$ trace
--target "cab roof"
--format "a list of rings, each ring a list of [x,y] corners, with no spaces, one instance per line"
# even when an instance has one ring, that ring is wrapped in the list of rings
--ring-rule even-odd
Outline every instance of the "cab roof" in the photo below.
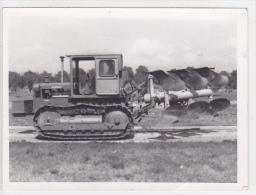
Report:
[[[72,54],[70,55],[66,55],[66,57],[77,58],[75,57],[80,58],[98,58],[113,57],[122,57],[122,54],[90,54],[84,55],[76,54]]]

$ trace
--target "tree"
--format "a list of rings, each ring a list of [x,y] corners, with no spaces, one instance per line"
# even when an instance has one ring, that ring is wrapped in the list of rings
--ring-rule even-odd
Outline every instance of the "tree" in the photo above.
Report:
[[[127,71],[130,78],[130,81],[133,80],[134,76],[134,73],[132,68],[128,66],[124,66],[123,69],[123,71]]]
[[[55,82],[55,80],[53,76],[52,77],[52,73],[48,73],[47,71],[43,71],[40,75],[39,73],[39,81],[40,83],[45,82],[45,77],[48,77],[49,78],[49,82]]]
[[[20,83],[21,75],[15,72],[9,71],[9,88],[12,92],[12,90],[16,92],[19,87],[20,87]]]
[[[146,66],[140,65],[136,70],[136,72],[134,76],[134,79],[135,83],[139,85],[140,84],[146,81],[147,81],[148,77],[148,76],[149,75],[144,72],[148,72],[148,68]]]
[[[70,78],[69,74],[65,71],[63,71],[63,82],[70,82]],[[54,80],[57,82],[61,82],[61,71],[59,71],[56,75],[55,73]]]
[[[21,88],[25,88],[23,87],[28,86],[29,90],[31,91],[33,87],[34,82],[35,83],[38,83],[40,79],[39,75],[36,73],[29,70],[29,71],[26,72],[22,75],[21,80],[21,84],[20,82]]]
[[[229,80],[229,85],[231,89],[237,89],[237,70],[233,70],[231,73]]]

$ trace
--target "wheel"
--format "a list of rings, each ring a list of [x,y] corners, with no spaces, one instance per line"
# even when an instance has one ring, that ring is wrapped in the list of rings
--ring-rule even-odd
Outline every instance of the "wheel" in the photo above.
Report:
[[[130,122],[128,117],[124,112],[120,111],[110,111],[112,112],[107,113],[105,121],[107,123],[119,125],[117,124],[123,124],[128,123]]]
[[[59,113],[52,111],[46,111],[42,113],[38,116],[38,120],[37,123],[39,127],[52,125],[60,122],[59,121],[59,120],[61,117]]]
[[[134,84],[129,81],[125,83],[123,89],[123,90],[126,95],[130,95],[132,93],[137,90],[137,88]]]

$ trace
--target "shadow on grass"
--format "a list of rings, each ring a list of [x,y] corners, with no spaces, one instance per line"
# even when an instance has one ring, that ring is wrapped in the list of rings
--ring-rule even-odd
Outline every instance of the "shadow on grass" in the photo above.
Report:
[[[95,139],[79,138],[54,138],[53,136],[53,138],[41,136],[42,135],[37,135],[35,138],[39,140],[46,141],[65,141],[69,142],[70,140],[70,142],[75,141],[82,141],[86,142],[95,141],[103,141],[105,140],[103,136],[103,138],[99,138],[95,137]],[[115,141],[122,140],[129,140],[134,138],[134,134],[129,134],[124,137],[116,138],[112,139],[108,139],[105,141],[113,141],[117,140]]]
[[[177,131],[173,132],[163,133],[159,136],[155,138],[149,138],[155,140],[160,140],[164,141],[168,140],[177,139],[180,137],[185,137],[196,136],[202,134],[206,134],[214,132],[217,132],[213,130],[185,130],[187,131],[181,130],[183,131]]]
[[[36,133],[35,130],[27,130],[23,131],[18,133],[19,134],[29,134]]]

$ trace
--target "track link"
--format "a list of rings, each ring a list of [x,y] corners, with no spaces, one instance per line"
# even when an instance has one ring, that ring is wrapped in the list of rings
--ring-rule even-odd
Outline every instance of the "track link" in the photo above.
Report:
[[[40,134],[42,137],[42,139],[58,141],[90,141],[94,140],[92,141],[113,140],[119,140],[131,137],[132,135],[133,137],[133,132],[131,131],[127,131],[126,129],[126,132],[124,132],[116,136],[112,136],[96,137],[97,136],[93,137],[77,136],[70,137],[56,136],[47,136],[43,135],[43,136]]]

